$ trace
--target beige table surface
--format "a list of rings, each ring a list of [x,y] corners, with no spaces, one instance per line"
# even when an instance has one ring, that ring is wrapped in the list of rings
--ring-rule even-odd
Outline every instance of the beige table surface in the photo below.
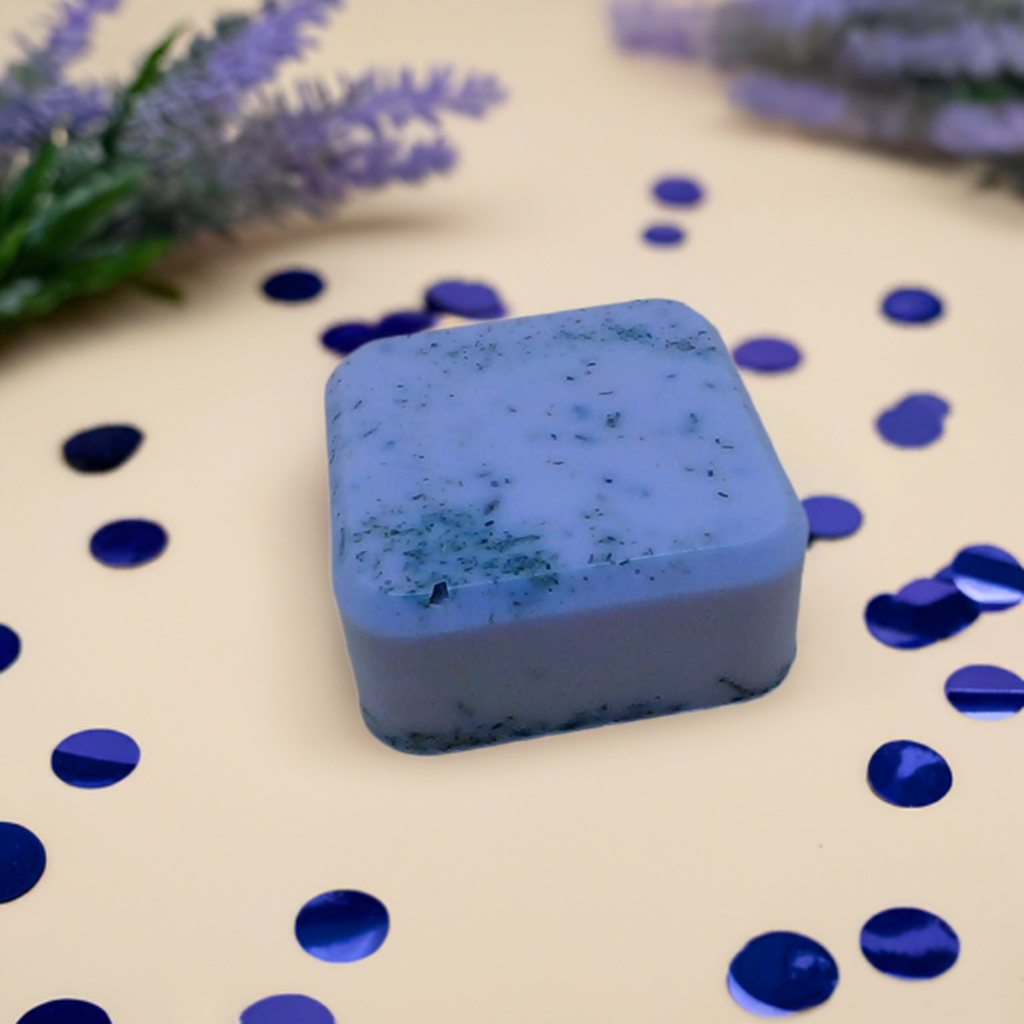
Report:
[[[617,54],[594,0],[350,0],[310,66],[351,69],[446,63],[499,73],[512,98],[486,122],[452,124],[465,159],[450,178],[357,199],[333,223],[257,233],[244,246],[208,245],[173,268],[189,302],[178,310],[129,293],[33,330],[0,351],[0,619],[20,631],[25,651],[0,680],[0,818],[28,825],[46,842],[50,866],[33,892],[0,908],[0,1022],[8,1024],[39,1002],[70,995],[103,1005],[116,1024],[229,1024],[257,998],[288,991],[320,998],[343,1024],[715,1024],[753,1019],[731,1002],[724,985],[728,961],[751,937],[770,929],[802,930],[830,948],[842,972],[834,997],[810,1015],[824,1024],[1018,1022],[1024,1012],[1023,717],[991,724],[960,717],[942,697],[946,675],[967,662],[994,662],[1024,672],[1023,611],[986,617],[956,639],[911,653],[878,645],[862,626],[867,599],[941,567],[963,545],[988,541],[1024,553],[1024,489],[1021,485],[1024,203],[974,188],[970,174],[922,169],[765,129],[729,109],[718,82],[700,71]],[[364,730],[329,582],[323,386],[336,361],[316,340],[324,324],[414,305],[426,284],[454,274],[496,283],[517,315],[654,296],[684,300],[712,319],[730,345],[755,332],[793,337],[807,357],[797,372],[748,384],[798,492],[848,495],[867,515],[859,535],[809,551],[797,666],[771,697],[738,706],[426,760],[390,751]],[[858,950],[865,919],[892,905],[920,905],[947,918],[963,940],[960,962],[939,980],[907,984],[875,972]],[[356,964],[323,964],[296,944],[292,922],[307,898],[337,888],[365,889],[389,905],[392,929],[380,953]],[[865,785],[865,762],[882,741],[913,737],[944,752],[957,781],[943,802],[915,812],[882,804]],[[67,734],[90,727],[121,728],[142,745],[142,764],[124,784],[92,793],[63,785],[49,770],[50,751]],[[123,14],[104,21],[89,69],[124,72],[139,49],[183,17],[202,24],[218,8],[214,0],[127,0]],[[73,431],[109,420],[139,423],[148,437],[138,456],[112,476],[85,478],[62,466],[58,447]],[[130,515],[157,518],[173,537],[166,556],[143,570],[115,573],[89,558],[86,541],[101,523]],[[877,412],[911,390],[936,390],[954,406],[942,442],[915,452],[886,446],[872,429]],[[659,214],[647,190],[663,172],[691,173],[708,185],[708,203],[679,217],[691,235],[678,251],[644,247],[638,233]],[[899,329],[877,314],[881,295],[907,282],[931,286],[948,301],[948,317],[928,329]],[[270,305],[257,290],[263,275],[295,262],[321,269],[330,284],[322,299],[297,307]],[[36,0],[2,0],[0,33],[24,27],[44,10]]]

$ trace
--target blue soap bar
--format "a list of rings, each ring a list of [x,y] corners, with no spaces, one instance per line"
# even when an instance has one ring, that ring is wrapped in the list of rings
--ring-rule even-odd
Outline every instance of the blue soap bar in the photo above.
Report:
[[[683,304],[650,300],[480,324],[370,342],[345,359],[329,381],[326,398],[333,514],[333,579],[364,718],[372,733],[402,752],[435,753],[729,703],[761,695],[782,682],[794,658],[799,591],[808,527],[803,509],[781,466],[728,353],[713,325]]]

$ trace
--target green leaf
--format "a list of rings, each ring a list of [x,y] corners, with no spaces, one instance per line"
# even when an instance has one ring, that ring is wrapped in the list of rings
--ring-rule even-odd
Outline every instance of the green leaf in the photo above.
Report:
[[[0,228],[0,281],[2,281],[7,273],[15,262],[20,250],[31,221],[29,217],[23,217],[4,228]]]
[[[154,297],[167,301],[177,303],[184,301],[184,294],[178,287],[165,280],[146,276],[133,278],[131,283],[141,291]]]
[[[12,184],[0,207],[0,227],[15,221],[28,213],[40,195],[51,183],[58,153],[58,148],[52,139],[47,139],[33,159]]]

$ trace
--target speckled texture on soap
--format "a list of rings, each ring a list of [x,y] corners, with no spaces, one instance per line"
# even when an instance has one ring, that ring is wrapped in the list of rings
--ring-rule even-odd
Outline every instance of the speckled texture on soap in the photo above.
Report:
[[[685,598],[700,612],[702,596],[761,586],[786,578],[795,627],[795,599],[807,536],[806,518],[761,426],[731,359],[713,326],[687,307],[670,301],[649,301],[488,323],[369,343],[347,359],[332,376],[327,395],[336,591],[354,663],[378,658],[372,644],[450,638],[454,644],[472,633],[486,645],[490,627],[557,622],[579,615],[637,609]],[[769,688],[793,655],[781,645],[763,676],[739,682],[754,693]],[[389,664],[385,674],[416,684],[415,653],[407,664]],[[588,714],[603,701],[592,701],[564,717]],[[722,686],[722,704],[737,693]],[[665,699],[676,710],[691,702]]]

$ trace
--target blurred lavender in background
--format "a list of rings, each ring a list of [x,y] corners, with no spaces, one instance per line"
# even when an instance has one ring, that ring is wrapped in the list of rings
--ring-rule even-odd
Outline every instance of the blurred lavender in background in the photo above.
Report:
[[[975,158],[1024,193],[1024,0],[727,0],[723,3],[669,3],[664,0],[622,0],[611,8],[612,29],[621,47],[707,63],[730,75],[733,102],[761,117],[790,123],[798,127],[925,156]]]

